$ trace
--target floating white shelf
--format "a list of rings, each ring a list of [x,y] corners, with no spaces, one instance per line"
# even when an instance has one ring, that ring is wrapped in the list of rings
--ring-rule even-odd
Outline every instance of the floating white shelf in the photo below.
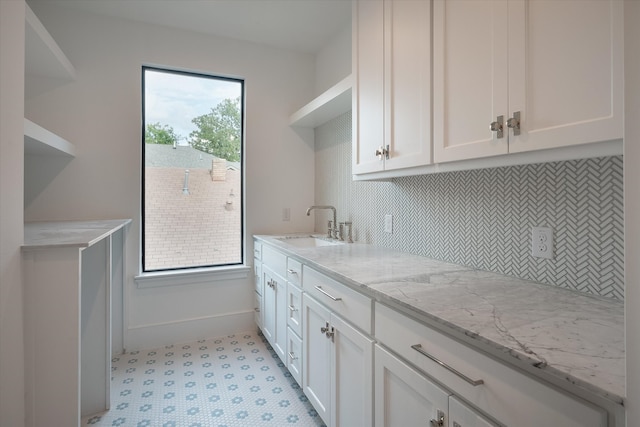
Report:
[[[75,146],[66,140],[25,118],[24,121],[24,136],[25,154],[45,156],[64,156],[75,157]]]
[[[314,128],[352,109],[352,76],[350,75],[323,93],[290,116],[290,126],[299,127],[307,127]]]
[[[76,77],[76,72],[74,67],[30,7],[26,4],[25,27],[25,75],[52,78],[65,81],[73,81]]]
[[[76,77],[76,70],[61,49],[29,6],[25,4],[25,94],[26,98],[60,84],[73,81]],[[25,154],[49,156],[75,156],[75,147],[66,140],[25,118],[24,123],[24,134]]]

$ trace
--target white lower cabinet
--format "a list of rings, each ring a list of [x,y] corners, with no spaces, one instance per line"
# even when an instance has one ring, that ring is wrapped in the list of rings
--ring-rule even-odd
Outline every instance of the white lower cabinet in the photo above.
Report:
[[[286,281],[264,264],[262,269],[264,290],[263,301],[263,326],[262,330],[266,338],[271,344],[281,360],[285,360],[287,344],[287,311],[286,307],[287,295]]]
[[[307,294],[303,294],[303,385],[305,394],[324,421],[330,427],[339,427],[372,426],[372,406],[373,340],[359,331]]]
[[[540,425],[549,425],[567,427],[607,427],[607,416],[605,411],[577,397],[572,396],[483,354],[478,351],[447,336],[389,307],[375,303],[375,338],[418,369],[479,410],[505,425],[521,427],[536,427]]]
[[[433,426],[446,426],[449,393],[445,390],[405,363],[376,344],[375,349],[375,427]]]

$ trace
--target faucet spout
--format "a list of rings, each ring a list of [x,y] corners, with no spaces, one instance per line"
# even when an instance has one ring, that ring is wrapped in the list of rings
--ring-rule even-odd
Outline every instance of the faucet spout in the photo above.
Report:
[[[337,225],[337,221],[336,208],[332,206],[328,205],[313,205],[307,209],[306,214],[308,216],[310,216],[311,211],[317,209],[328,209],[332,210],[333,214],[333,222],[329,225],[328,230],[328,237],[336,238]]]

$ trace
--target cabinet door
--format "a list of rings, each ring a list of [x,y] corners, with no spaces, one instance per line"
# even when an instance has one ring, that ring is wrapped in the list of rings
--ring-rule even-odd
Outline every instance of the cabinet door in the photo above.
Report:
[[[263,317],[262,315],[263,326],[262,330],[264,335],[272,346],[274,346],[276,335],[276,289],[274,284],[276,281],[274,278],[275,274],[267,267],[263,265],[262,273],[264,288],[262,301],[262,309]]]
[[[385,160],[384,170],[391,170],[426,165],[431,163],[431,1],[400,0],[384,1],[385,38],[385,139],[389,149],[389,158]]]
[[[448,427],[497,427],[497,424],[492,423],[455,397],[454,395],[449,398],[449,422]]]
[[[331,386],[332,396],[331,426],[336,427],[355,427],[360,426],[367,427],[372,425],[373,415],[372,411],[373,387],[372,381],[373,373],[373,341],[333,314],[331,324],[334,328],[332,360]]]
[[[514,137],[510,130],[509,152],[517,152],[542,149],[622,138],[623,124],[623,101],[622,2],[618,0],[586,1],[539,1],[519,0],[509,2],[509,115],[516,111],[521,111],[521,134]]]
[[[444,425],[447,425],[448,393],[430,381],[425,377],[376,344],[375,349],[375,403],[375,427],[397,427],[431,425],[430,420],[439,420],[440,416],[444,416]]]
[[[384,139],[384,6],[382,0],[354,0],[353,5],[352,16],[353,72],[354,76],[352,118],[352,144],[353,148],[352,173],[357,174],[380,171],[384,168],[384,162],[375,155],[376,150],[385,144]]]
[[[507,131],[502,138],[490,130],[490,124],[501,115],[507,118],[508,110],[508,81],[507,28],[513,24],[507,21],[507,0],[434,0],[433,28],[434,32],[434,105],[433,110],[434,126],[434,159],[436,163],[504,154],[508,152]]]
[[[286,281],[264,264],[263,266],[263,276],[264,288],[262,317],[263,325],[263,333],[281,359],[285,361],[286,349],[286,327],[287,323],[286,290]]]
[[[327,327],[330,321],[330,312],[307,294],[303,294],[303,378],[303,386],[305,394],[323,420],[328,423],[330,419],[330,383],[330,375],[332,343],[321,329]]]
[[[287,283],[282,277],[276,276],[277,278],[275,285],[275,312],[276,320],[275,329],[276,331],[273,346],[281,360],[285,361],[287,354],[287,320],[289,312],[287,302]]]

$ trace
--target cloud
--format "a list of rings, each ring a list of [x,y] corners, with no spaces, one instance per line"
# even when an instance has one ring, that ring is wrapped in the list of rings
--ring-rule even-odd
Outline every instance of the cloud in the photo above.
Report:
[[[241,94],[241,86],[239,82],[183,73],[165,72],[147,69],[145,73],[145,124],[158,122],[163,125],[171,126],[178,135],[185,141],[188,137],[190,132],[196,129],[192,122],[193,118],[208,113],[221,101],[228,98],[238,98]]]

